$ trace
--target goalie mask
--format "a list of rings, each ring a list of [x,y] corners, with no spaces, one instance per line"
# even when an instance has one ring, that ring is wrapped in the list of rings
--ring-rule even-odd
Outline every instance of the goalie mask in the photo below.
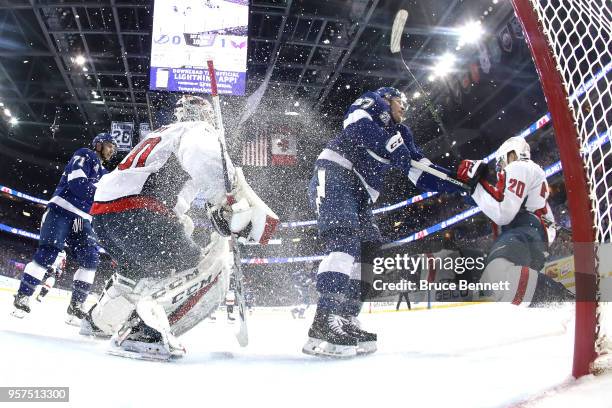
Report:
[[[190,95],[182,95],[176,103],[174,113],[175,118],[178,122],[197,121],[204,121],[214,126],[215,122],[215,117],[212,105],[207,99],[198,96]]]
[[[525,139],[519,136],[515,136],[510,138],[503,143],[498,149],[495,154],[496,160],[496,167],[497,171],[503,170],[508,163],[508,154],[513,151],[516,155],[518,160],[530,160],[530,148],[529,144],[525,140]]]

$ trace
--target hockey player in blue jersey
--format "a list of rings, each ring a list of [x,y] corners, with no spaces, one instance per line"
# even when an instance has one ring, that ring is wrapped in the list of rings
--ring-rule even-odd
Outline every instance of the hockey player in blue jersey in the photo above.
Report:
[[[371,264],[371,260],[361,258],[362,254],[371,254],[380,245],[381,237],[372,215],[370,204],[376,202],[382,188],[384,173],[393,168],[400,169],[416,187],[423,190],[452,193],[459,192],[457,187],[411,166],[411,160],[418,161],[451,175],[450,171],[435,165],[425,158],[415,145],[410,129],[402,123],[406,107],[406,96],[395,88],[385,87],[372,92],[366,92],[350,106],[345,116],[342,131],[331,140],[316,161],[314,174],[309,187],[309,198],[318,215],[317,226],[327,254],[319,265],[316,286],[320,295],[314,320],[308,334],[309,338],[303,348],[305,354],[347,357],[376,351],[377,334],[362,330],[357,319],[362,303],[362,296],[368,288],[368,283],[361,277],[361,264]]]
[[[67,323],[75,323],[84,316],[81,306],[88,296],[99,261],[99,256],[89,214],[96,188],[96,184],[107,171],[101,162],[110,160],[116,152],[116,143],[109,133],[100,133],[93,139],[92,146],[94,150],[83,148],[77,150],[65,167],[61,178],[43,216],[40,231],[39,245],[32,261],[26,265],[17,294],[14,299],[14,316],[22,318],[30,311],[29,300],[60,252],[67,244],[69,252],[79,262],[79,268],[75,273],[73,279],[73,289],[70,304],[67,310],[68,315]]]

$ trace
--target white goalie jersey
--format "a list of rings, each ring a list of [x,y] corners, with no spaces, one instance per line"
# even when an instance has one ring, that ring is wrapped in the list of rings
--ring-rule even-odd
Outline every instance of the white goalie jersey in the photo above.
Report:
[[[536,215],[542,222],[547,232],[549,244],[553,242],[556,234],[554,227],[554,216],[547,202],[550,193],[544,170],[531,160],[518,160],[510,163],[498,175],[498,183],[494,186],[483,180],[477,186],[472,197],[485,214],[495,223],[500,226],[505,226],[512,222],[521,209],[525,210]]]
[[[207,122],[196,121],[194,122],[181,122],[162,127],[151,133],[134,148],[113,171],[101,179],[95,194],[92,214],[100,214],[139,208],[147,208],[154,211],[162,212],[172,210],[179,218],[187,211],[196,195],[201,194],[206,201],[212,204],[220,204],[225,198],[224,172],[217,130]],[[235,171],[230,159],[225,152],[225,159],[231,180]]]

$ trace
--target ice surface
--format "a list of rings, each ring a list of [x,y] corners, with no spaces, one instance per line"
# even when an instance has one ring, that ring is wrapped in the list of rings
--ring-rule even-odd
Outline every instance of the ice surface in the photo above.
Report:
[[[49,296],[42,305],[34,302],[32,313],[21,321],[10,316],[12,293],[0,289],[0,343],[4,350],[0,374],[0,386],[70,386],[70,406],[81,407],[262,407],[349,407],[353,406],[452,407],[563,406],[565,401],[583,401],[583,394],[589,393],[587,407],[610,407],[612,403],[612,377],[591,378],[566,386],[571,372],[573,324],[571,309],[529,309],[491,304],[406,312],[392,312],[361,315],[364,326],[379,333],[379,350],[375,355],[344,361],[313,358],[300,353],[311,318],[294,320],[288,309],[256,309],[249,319],[250,345],[241,349],[232,334],[233,327],[226,323],[225,314],[218,311],[216,323],[203,322],[181,338],[187,348],[187,356],[180,361],[169,363],[147,362],[111,356],[105,353],[106,341],[79,336],[76,329],[63,323],[67,299]],[[538,397],[550,389],[551,397]],[[554,398],[556,402],[547,406],[548,398]],[[56,403],[57,407],[69,405]]]

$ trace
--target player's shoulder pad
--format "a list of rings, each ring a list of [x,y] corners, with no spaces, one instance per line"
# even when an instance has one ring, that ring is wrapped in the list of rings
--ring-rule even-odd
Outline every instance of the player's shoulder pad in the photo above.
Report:
[[[92,150],[88,148],[83,147],[75,151],[74,155],[73,153],[73,157],[75,156],[84,157],[89,160],[92,160],[97,161],[98,157],[96,153]]]
[[[345,129],[349,125],[365,117],[373,121],[378,125],[382,127],[388,126],[391,120],[390,106],[384,99],[374,92],[366,92],[356,99],[354,103],[349,108],[345,116],[344,125]],[[363,115],[364,111],[367,115]]]

